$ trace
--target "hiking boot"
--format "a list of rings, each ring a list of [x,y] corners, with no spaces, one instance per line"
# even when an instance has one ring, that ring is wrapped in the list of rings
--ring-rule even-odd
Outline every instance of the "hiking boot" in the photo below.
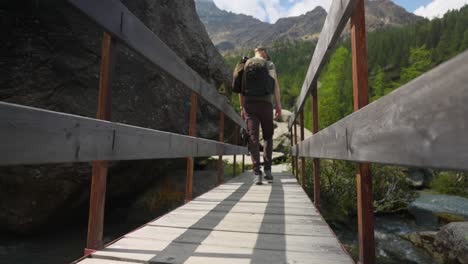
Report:
[[[264,179],[270,182],[274,181],[273,180],[273,177],[271,171],[272,170],[265,170],[265,174]]]
[[[263,184],[262,179],[262,173],[261,171],[257,174],[256,172],[255,177],[255,184],[257,185],[261,185]]]

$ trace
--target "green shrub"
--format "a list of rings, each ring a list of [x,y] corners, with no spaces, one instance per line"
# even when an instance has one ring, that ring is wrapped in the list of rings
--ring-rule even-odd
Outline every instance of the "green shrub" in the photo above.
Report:
[[[345,221],[357,215],[356,168],[356,164],[351,162],[330,160],[321,160],[321,177],[320,181],[321,185],[321,207],[327,219],[339,221]],[[374,208],[376,212],[388,213],[398,211],[406,208],[408,204],[415,198],[416,194],[404,173],[402,168],[393,166],[372,165],[373,190]],[[310,160],[306,167],[306,189],[309,195],[313,198],[313,164]]]
[[[431,188],[436,191],[443,194],[456,195],[462,196],[468,198],[468,174],[460,172],[437,172],[431,183]]]

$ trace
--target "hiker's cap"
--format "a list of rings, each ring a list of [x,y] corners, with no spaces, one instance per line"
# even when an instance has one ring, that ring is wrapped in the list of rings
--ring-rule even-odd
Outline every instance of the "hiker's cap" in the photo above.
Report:
[[[257,46],[255,49],[256,53],[258,51],[265,51],[266,53],[266,50],[267,52],[266,47],[262,46]]]

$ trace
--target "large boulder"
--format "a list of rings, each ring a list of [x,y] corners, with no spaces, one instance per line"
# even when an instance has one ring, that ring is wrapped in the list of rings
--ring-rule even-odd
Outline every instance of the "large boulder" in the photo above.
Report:
[[[468,222],[455,222],[442,227],[439,232],[426,231],[422,232],[415,232],[402,236],[407,239],[415,245],[427,251],[434,259],[438,263],[468,264]]]
[[[101,46],[103,30],[83,14],[63,0],[38,1],[34,0],[6,1],[0,8],[2,19],[0,26],[3,36],[0,46],[0,101],[9,102],[90,117],[96,116]],[[89,164],[61,164],[37,166],[17,166],[0,168],[0,229],[24,233],[37,229],[45,224],[63,220],[63,216],[75,212],[79,207],[86,215],[91,176]],[[190,108],[190,91],[159,68],[154,66],[141,56],[124,45],[119,44],[117,64],[112,85],[112,121],[161,130],[185,134],[188,130],[188,120]],[[190,66],[219,90],[229,87],[230,79],[230,70],[210,40],[195,11],[193,0],[181,1],[123,0],[124,4],[134,13]],[[108,206],[115,197],[133,197],[171,169],[185,166],[184,160],[170,161],[150,161],[114,162],[110,168],[107,195]],[[219,112],[200,99],[198,114],[198,136],[217,139]]]
[[[290,139],[290,135],[287,121],[283,122],[278,122],[274,121],[275,126],[273,138],[273,150],[277,152],[286,152],[290,149],[291,143]],[[305,129],[304,130],[304,134],[305,138],[312,136],[312,134],[309,130]],[[298,134],[297,137],[298,142],[300,142],[300,126],[298,125],[297,124],[296,129]],[[286,119],[283,115],[283,120],[289,120],[290,116],[286,116]]]
[[[437,234],[435,238],[434,244],[436,248],[436,251],[440,253],[443,257],[444,263],[453,263],[468,264],[468,222],[457,222],[455,223],[451,223],[441,228],[441,229]]]

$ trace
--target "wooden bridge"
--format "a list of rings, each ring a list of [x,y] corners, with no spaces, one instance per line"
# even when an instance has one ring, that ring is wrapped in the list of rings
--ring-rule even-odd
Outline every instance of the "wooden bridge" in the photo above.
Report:
[[[320,214],[320,159],[337,159],[357,162],[357,175],[359,248],[359,263],[375,263],[374,222],[372,203],[372,180],[369,162],[441,169],[468,170],[468,61],[468,51],[368,106],[368,89],[364,0],[333,0],[290,122],[293,174],[283,169],[275,172],[275,181],[271,184],[255,187],[251,173],[244,172],[232,180],[222,184],[222,155],[247,155],[247,148],[238,145],[236,130],[246,125],[225,98],[217,93],[215,88],[204,80],[169,48],[118,0],[68,0],[72,4],[104,29],[97,119],[88,118],[0,102],[0,165],[38,164],[68,162],[93,162],[87,246],[84,257],[76,263],[341,263],[353,263]],[[187,158],[187,169],[185,205],[107,245],[103,245],[102,238],[108,161],[123,160],[164,159]],[[192,91],[189,135],[176,134],[110,122],[111,106],[110,86],[116,52],[115,46],[117,42],[125,44],[165,71]],[[349,19],[351,27],[351,40],[353,55],[354,104],[356,112],[322,131],[318,131],[317,79]],[[192,200],[193,158],[219,155],[217,188]],[[210,103],[220,111],[219,142],[196,137],[196,113],[198,96]],[[314,205],[303,190],[305,174],[305,158],[314,158]],[[312,101],[314,136],[304,139],[304,103],[310,97]],[[234,140],[231,144],[224,142],[225,116],[236,125]],[[296,122],[299,116],[301,135],[299,143]]]

